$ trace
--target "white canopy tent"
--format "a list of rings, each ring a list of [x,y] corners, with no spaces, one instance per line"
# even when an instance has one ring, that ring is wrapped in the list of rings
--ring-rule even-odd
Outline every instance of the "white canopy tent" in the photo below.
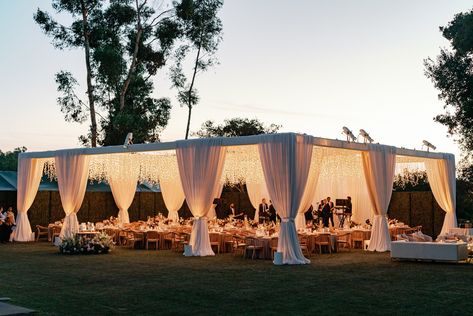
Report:
[[[362,209],[361,213],[353,215],[363,218],[369,208],[372,213],[374,225],[369,249],[375,251],[390,251],[390,243],[386,215],[392,190],[395,163],[424,163],[428,174],[434,196],[446,213],[442,234],[456,225],[455,206],[455,162],[453,154],[427,152],[376,144],[353,143],[291,133],[273,134],[228,138],[199,139],[161,143],[139,144],[133,145],[23,153],[19,157],[18,183],[24,184],[24,188],[18,191],[18,209],[23,213],[15,234],[15,241],[29,241],[30,225],[26,213],[37,192],[37,167],[45,164],[47,173],[58,178],[61,199],[71,223],[62,234],[66,236],[74,231],[77,210],[81,203],[84,177],[88,170],[89,179],[112,181],[118,188],[121,183],[135,184],[135,178],[139,181],[162,182],[164,191],[168,188],[173,189],[169,182],[177,186],[176,195],[165,197],[173,206],[168,208],[175,210],[182,203],[182,192],[195,218],[191,242],[194,256],[213,255],[208,240],[207,217],[214,198],[219,195],[224,181],[245,181],[259,184],[259,191],[270,196],[282,221],[278,250],[283,253],[283,264],[301,264],[309,262],[301,254],[294,221],[297,215],[303,212],[330,187],[345,187],[347,192],[354,197],[354,207]],[[123,209],[129,205],[125,199]],[[115,197],[117,204],[122,198]],[[123,190],[116,189],[117,194]]]

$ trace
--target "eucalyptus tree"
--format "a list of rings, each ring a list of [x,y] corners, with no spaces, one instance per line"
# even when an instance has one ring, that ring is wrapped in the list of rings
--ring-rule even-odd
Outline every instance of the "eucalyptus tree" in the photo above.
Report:
[[[186,127],[185,138],[187,139],[189,135],[190,124],[193,107],[199,102],[199,98],[197,90],[195,87],[197,74],[207,70],[218,62],[216,55],[217,50],[222,38],[222,23],[218,15],[219,10],[223,7],[223,1],[219,0],[183,0],[179,3],[175,2],[175,9],[182,34],[181,43],[175,54],[176,63],[171,69],[171,77],[173,85],[178,91],[177,98],[181,106],[186,106],[188,110],[188,115]],[[191,68],[188,75],[185,74],[184,67],[184,62],[188,56],[190,58]]]
[[[98,143],[103,145],[120,144],[128,132],[133,132],[135,141],[140,142],[157,141],[161,130],[167,125],[171,105],[168,99],[151,97],[154,90],[152,79],[163,66],[170,55],[175,41],[182,33],[172,4],[164,1],[158,5],[152,5],[145,0],[52,0],[52,6],[56,13],[67,13],[72,17],[72,21],[68,26],[57,22],[53,16],[39,8],[33,17],[47,36],[52,38],[53,45],[58,49],[75,48],[84,50],[87,79],[87,92],[88,102],[84,102],[77,91],[78,82],[69,71],[59,71],[55,76],[61,96],[57,99],[67,121],[83,122],[90,116],[91,123],[89,136],[80,136],[84,144],[94,146]],[[96,114],[100,117],[100,130],[98,132]],[[102,111],[103,115],[98,114],[97,107]],[[180,2],[176,1],[174,5],[179,6]]]

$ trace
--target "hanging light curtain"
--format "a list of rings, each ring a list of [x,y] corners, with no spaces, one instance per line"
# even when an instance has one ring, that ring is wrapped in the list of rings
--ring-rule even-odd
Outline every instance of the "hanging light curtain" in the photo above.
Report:
[[[455,164],[455,160],[453,155],[449,155],[444,159],[440,159],[436,160],[428,159],[425,162],[426,171],[431,189],[436,200],[440,206],[446,213],[441,232],[441,235],[448,233],[449,229],[452,228],[457,227],[456,210],[456,187]]]
[[[277,212],[281,218],[281,225],[278,242],[278,252],[282,252],[283,264],[306,264],[311,262],[303,256],[300,246],[294,220],[300,207],[308,179],[311,162],[313,146],[313,140],[312,136],[291,134],[277,134],[275,135],[265,135],[262,139],[262,143],[258,145],[265,180],[268,191]]]
[[[126,154],[121,155],[115,154],[114,160],[110,160],[110,164],[108,167],[108,180],[114,200],[119,210],[118,215],[118,223],[130,223],[129,214],[128,210],[133,201],[136,191],[139,174],[139,165],[135,165],[132,155]]]
[[[255,209],[254,221],[257,223],[259,222],[259,206],[262,201],[263,197],[264,198],[269,202],[269,195],[267,191],[266,185],[263,181],[265,180],[261,178],[261,181],[255,181],[247,178],[246,182],[247,194],[248,192],[249,199],[252,205]]]
[[[221,139],[201,139],[203,140],[178,141],[177,146],[176,153],[181,182],[185,197],[191,212],[195,218],[189,243],[192,247],[192,254],[195,256],[202,256],[215,255],[211,248],[208,231],[207,214],[211,207],[213,200],[219,192],[222,173],[225,157],[225,148],[221,146]]]
[[[168,214],[167,218],[173,220],[173,222],[178,222],[179,220],[178,210],[182,207],[185,197],[179,177],[172,179],[160,179],[159,181],[160,187],[165,205],[168,210]]]
[[[391,245],[390,236],[386,217],[387,211],[392,194],[393,183],[396,159],[396,149],[393,147],[374,144],[370,144],[368,152],[362,152],[362,163],[369,196],[374,214],[372,229],[368,250],[381,252],[391,250]]]
[[[298,212],[295,219],[295,225],[297,230],[306,228],[305,212],[308,210],[313,203],[314,197],[316,192],[316,188],[320,173],[321,169],[322,155],[321,151],[314,148],[311,161],[309,174],[306,187],[304,192]]]
[[[22,158],[20,153],[18,165],[17,186],[17,209],[16,228],[13,233],[13,240],[18,241],[32,241],[32,232],[27,213],[33,202],[37,193],[41,179],[43,169],[44,161],[40,159],[28,158]]]
[[[60,235],[61,238],[69,238],[79,231],[79,225],[76,213],[79,211],[86,191],[88,175],[89,156],[77,154],[66,151],[55,157],[55,164],[58,181],[58,186],[62,205],[66,214]]]

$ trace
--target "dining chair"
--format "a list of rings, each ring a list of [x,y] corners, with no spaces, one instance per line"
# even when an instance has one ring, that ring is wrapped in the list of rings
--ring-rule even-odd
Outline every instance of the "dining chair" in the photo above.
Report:
[[[159,249],[159,245],[160,237],[158,231],[151,230],[146,232],[146,250],[150,249],[149,248],[149,245],[150,243],[155,244],[155,250],[157,250]]]
[[[246,245],[245,250],[245,257],[248,252],[251,252],[251,259],[254,259],[257,253],[259,254],[263,249],[263,246],[260,245],[255,237],[249,236],[250,237],[246,237],[246,242],[245,240]]]
[[[364,232],[359,230],[355,230],[351,232],[351,247],[355,249],[356,248],[361,248],[362,250],[364,244],[365,236]],[[359,247],[356,246],[359,245]]]
[[[341,245],[344,248],[348,249],[348,251],[351,251],[351,234],[349,233],[343,233],[339,235],[338,234],[336,241],[337,247],[337,251],[342,248]]]
[[[209,233],[209,235],[210,243],[211,247],[217,247],[217,251],[218,255],[220,253],[221,235],[218,233]]]
[[[326,247],[327,248],[329,253],[333,252],[332,251],[332,247],[331,238],[330,234],[321,234],[317,236],[316,237],[314,243],[319,249],[319,253],[322,254],[322,247]]]
[[[47,240],[50,241],[49,238],[49,231],[48,227],[43,226],[39,225],[36,225],[36,231],[37,229],[36,238],[36,242],[38,242],[41,237],[46,237]]]

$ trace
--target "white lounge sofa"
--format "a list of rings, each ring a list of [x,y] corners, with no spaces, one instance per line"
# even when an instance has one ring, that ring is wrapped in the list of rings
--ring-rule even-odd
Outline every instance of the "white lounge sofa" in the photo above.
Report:
[[[393,241],[391,244],[391,259],[408,259],[421,260],[444,261],[460,261],[467,260],[468,254],[467,243],[451,243],[429,242],[417,242]]]

